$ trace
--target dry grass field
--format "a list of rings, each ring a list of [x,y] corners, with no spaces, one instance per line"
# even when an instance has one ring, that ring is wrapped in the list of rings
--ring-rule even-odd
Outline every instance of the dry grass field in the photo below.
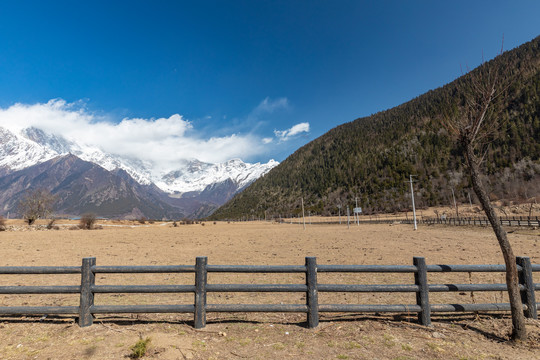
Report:
[[[508,314],[458,314],[433,317],[434,323],[430,328],[418,325],[414,316],[398,316],[371,314],[321,314],[320,326],[314,330],[305,328],[305,314],[244,314],[208,313],[208,326],[201,330],[192,329],[192,315],[179,314],[99,315],[91,327],[79,328],[73,316],[47,317],[0,317],[0,359],[129,359],[132,346],[140,339],[151,338],[145,358],[152,359],[408,359],[540,359],[540,323],[529,319],[530,341],[520,344],[509,343],[510,321]],[[0,232],[0,266],[80,265],[82,257],[97,257],[97,265],[151,265],[194,264],[196,256],[208,256],[208,264],[246,264],[303,265],[305,256],[316,256],[318,264],[412,264],[412,256],[424,256],[428,264],[471,264],[503,263],[493,232],[486,228],[423,226],[414,232],[410,225],[363,225],[359,226],[313,225],[304,230],[299,224],[211,222],[173,227],[171,223],[140,224],[132,222],[100,222],[104,228],[97,230],[69,230],[70,224],[59,219],[60,230],[27,229],[21,221],[9,220],[7,226],[14,226],[19,230]],[[116,275],[102,274],[96,278],[96,284],[193,284],[193,274]],[[193,303],[193,295],[156,294],[152,295],[98,294],[95,304],[158,304]],[[231,294],[209,294],[207,303],[304,303],[304,294]],[[319,303],[415,303],[413,294],[339,294],[320,294]],[[319,282],[392,284],[413,282],[412,274],[367,274],[353,275],[319,274]],[[266,274],[254,276],[238,274],[209,274],[209,283],[304,283],[303,277],[292,274]],[[509,236],[517,255],[529,256],[533,263],[540,263],[540,229],[511,229]],[[78,296],[58,295],[0,295],[0,306],[31,305],[78,305]],[[2,275],[0,285],[77,285],[81,276],[24,275]],[[429,294],[432,303],[455,302],[505,302],[505,293]],[[503,273],[467,274],[430,274],[430,282],[473,282],[496,283],[504,282]]]

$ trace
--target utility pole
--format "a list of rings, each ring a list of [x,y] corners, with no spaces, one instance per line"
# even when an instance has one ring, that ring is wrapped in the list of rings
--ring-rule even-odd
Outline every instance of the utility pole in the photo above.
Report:
[[[456,212],[456,217],[459,218],[458,208],[457,205],[455,197],[454,189],[452,188],[451,188],[453,200],[454,205]]]
[[[347,207],[347,224],[349,230],[350,227],[350,210],[348,205]]]
[[[411,191],[412,204],[413,210],[414,226],[414,230],[417,230],[417,224],[415,208],[414,196],[413,183],[413,178],[412,180],[413,175],[410,175],[410,181],[409,179]]]
[[[355,216],[356,218],[357,226],[359,226],[359,214],[356,210],[357,208],[358,210],[358,204],[357,197],[355,197]]]
[[[303,224],[303,228],[305,231],[306,227],[305,220],[304,205],[303,198],[301,199],[302,209]]]

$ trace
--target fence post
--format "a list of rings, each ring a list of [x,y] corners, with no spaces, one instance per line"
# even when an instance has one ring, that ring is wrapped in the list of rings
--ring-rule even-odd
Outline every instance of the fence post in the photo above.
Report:
[[[413,257],[413,263],[417,270],[414,275],[415,277],[415,284],[419,286],[419,290],[416,294],[417,305],[421,306],[421,310],[418,315],[420,324],[427,326],[431,326],[431,312],[429,300],[429,291],[427,277],[427,269],[424,257]]]
[[[517,264],[523,269],[519,273],[519,283],[524,286],[524,290],[521,291],[521,295],[522,303],[527,305],[527,309],[524,313],[527,318],[538,319],[534,284],[533,280],[531,263],[529,257],[516,257]]]
[[[319,311],[317,281],[317,272],[316,257],[306,257],[305,260],[307,270],[306,275],[307,294],[306,298],[306,302],[308,310],[307,319],[309,329],[310,328],[314,328],[318,326],[319,322]]]
[[[204,328],[206,325],[206,301],[207,269],[206,267],[207,263],[207,257],[196,257],[195,274],[195,299],[194,322],[194,327],[197,329]]]
[[[82,262],[81,275],[80,303],[79,310],[79,316],[78,323],[80,327],[85,327],[89,326],[93,324],[93,316],[90,310],[94,303],[94,295],[91,288],[95,283],[95,275],[92,270],[92,266],[95,266],[96,262],[96,258],[83,258]]]

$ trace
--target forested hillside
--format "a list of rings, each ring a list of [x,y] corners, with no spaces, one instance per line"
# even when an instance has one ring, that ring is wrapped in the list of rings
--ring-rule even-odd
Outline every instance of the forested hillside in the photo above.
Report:
[[[458,147],[448,134],[443,124],[445,114],[458,110],[459,100],[456,85],[463,77],[451,83],[422,95],[400,106],[338,126],[298,150],[283,162],[215,212],[212,218],[219,219],[247,216],[263,217],[264,213],[284,216],[298,213],[302,196],[309,212],[323,214],[336,213],[338,205],[353,205],[355,197],[366,212],[400,211],[411,207],[408,180],[410,174],[416,175],[415,195],[418,206],[450,204],[453,188],[459,201],[468,202],[467,192],[474,198]],[[503,101],[502,126],[492,133],[483,165],[492,199],[520,200],[540,195],[540,36],[531,41],[504,54],[481,66],[502,66],[514,81]]]

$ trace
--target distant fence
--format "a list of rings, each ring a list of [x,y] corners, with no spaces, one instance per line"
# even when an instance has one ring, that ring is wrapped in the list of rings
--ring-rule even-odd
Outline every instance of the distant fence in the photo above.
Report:
[[[417,223],[420,224],[433,225],[437,224],[461,226],[472,225],[487,226],[491,225],[487,217],[461,217],[455,218],[451,217],[447,218],[430,218],[424,217],[422,218],[417,218]],[[499,217],[502,226],[513,226],[536,227],[540,226],[540,217],[523,217]],[[413,224],[414,220],[412,218],[402,219],[397,218],[395,219],[381,219],[359,220],[360,223],[385,224],[401,223],[404,224]]]
[[[0,315],[13,315],[78,314],[78,324],[83,327],[92,325],[95,314],[142,313],[194,313],[194,328],[206,327],[206,312],[283,312],[306,313],[308,326],[312,329],[319,324],[319,312],[359,313],[370,312],[417,313],[420,324],[427,325],[431,324],[431,312],[510,311],[509,303],[430,304],[429,293],[439,292],[506,291],[506,284],[429,284],[427,273],[473,272],[505,272],[505,265],[426,265],[424,257],[413,257],[413,265],[318,265],[315,257],[306,257],[304,265],[257,266],[253,265],[208,265],[206,257],[196,257],[196,265],[138,266],[96,266],[96,258],[84,258],[81,267],[75,266],[0,267],[0,275],[41,274],[81,274],[81,285],[65,286],[0,286],[0,294],[80,294],[80,306],[0,306]],[[167,305],[94,305],[94,295],[102,293],[194,293],[194,302],[189,304]],[[306,294],[306,304],[207,304],[207,294],[211,292],[281,292]],[[95,285],[96,274],[111,274],[156,273],[195,273],[194,285]],[[416,303],[387,305],[373,304],[319,304],[318,296],[320,292],[361,293],[416,293]],[[305,284],[208,284],[207,273],[305,273]],[[387,285],[355,284],[332,284],[318,283],[317,273],[410,273],[414,275],[414,283]],[[540,290],[540,283],[533,283],[533,272],[540,272],[540,264],[531,264],[529,257],[517,257],[521,293],[525,315],[530,318],[537,319],[537,305],[534,292]]]
[[[470,225],[483,226],[491,226],[487,217],[453,217],[441,218],[422,216],[417,216],[417,224],[435,225],[436,224],[462,226]],[[413,224],[414,220],[411,216],[404,218],[398,216],[392,217],[362,216],[358,219],[351,216],[349,220],[350,225],[358,224]],[[523,227],[540,227],[540,217],[536,216],[531,217],[525,216],[516,216],[512,217],[499,217],[502,226]],[[335,224],[348,225],[347,217],[342,215],[341,221],[334,218],[321,218],[317,216],[306,217],[305,221],[306,225],[324,225]],[[277,220],[284,223],[297,224],[302,224],[304,220],[299,217],[297,218],[289,218]],[[275,217],[271,221],[276,221]]]
[[[458,226],[467,225],[477,225],[488,226],[491,224],[487,218],[460,217],[458,218],[436,219],[431,219],[427,218],[422,220],[423,223],[428,225],[433,224],[458,225]],[[537,217],[523,217],[501,217],[500,220],[501,225],[506,226],[527,226],[529,227],[540,226],[540,219]]]

